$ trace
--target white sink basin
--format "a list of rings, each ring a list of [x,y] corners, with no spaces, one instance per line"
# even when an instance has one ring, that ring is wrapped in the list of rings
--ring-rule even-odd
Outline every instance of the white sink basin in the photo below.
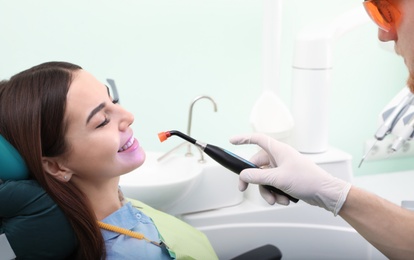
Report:
[[[171,154],[160,162],[156,161],[163,153],[147,152],[145,162],[142,166],[127,174],[121,176],[120,181],[121,188],[125,196],[131,198],[139,200],[159,210],[164,210],[171,207],[175,204],[179,203],[182,198],[186,196],[191,187],[197,183],[202,172],[202,164],[199,164],[196,157],[186,157],[181,154]]]

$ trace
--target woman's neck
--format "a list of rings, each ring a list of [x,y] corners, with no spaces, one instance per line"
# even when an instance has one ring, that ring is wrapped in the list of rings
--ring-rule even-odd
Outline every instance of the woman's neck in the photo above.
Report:
[[[93,210],[98,220],[102,220],[117,210],[121,208],[123,203],[120,199],[118,182],[119,184],[119,178],[115,178],[108,181],[99,183],[94,182],[88,184],[84,182],[78,186],[85,194],[89,200],[91,204]]]

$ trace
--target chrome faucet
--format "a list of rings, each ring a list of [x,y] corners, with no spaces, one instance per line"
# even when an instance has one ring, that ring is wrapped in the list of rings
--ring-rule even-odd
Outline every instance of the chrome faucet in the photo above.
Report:
[[[187,133],[190,137],[191,132],[192,118],[193,109],[194,105],[198,100],[203,99],[207,99],[211,101],[213,103],[214,107],[214,112],[217,112],[217,107],[216,103],[211,97],[204,95],[203,96],[199,96],[197,97],[191,102],[190,106],[188,120]],[[189,157],[193,155],[191,151],[191,146],[193,145],[187,142],[184,142],[173,148],[158,158],[157,161],[161,161],[173,152],[185,145],[187,145],[187,151],[185,155]],[[199,162],[202,163],[204,162],[204,158],[203,151],[199,148],[197,147],[198,150],[200,154],[200,157]]]
[[[204,96],[199,96],[195,98],[192,102],[190,106],[188,119],[187,134],[189,136],[191,136],[192,117],[193,108],[195,104],[198,100],[205,99],[206,99],[210,100],[213,104],[214,108],[214,112],[217,112],[217,106],[215,101],[209,96],[203,95]],[[191,151],[191,144],[189,144],[188,143],[186,156],[191,156],[193,155]],[[203,156],[202,154],[201,157],[200,161],[204,161]]]
[[[118,100],[119,105],[120,104],[118,91],[115,83],[115,80],[111,79],[107,79],[108,84],[109,84],[112,91],[111,95],[114,100]]]

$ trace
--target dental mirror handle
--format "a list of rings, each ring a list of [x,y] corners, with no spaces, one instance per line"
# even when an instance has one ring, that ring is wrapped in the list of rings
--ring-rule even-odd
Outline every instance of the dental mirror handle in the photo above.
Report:
[[[199,146],[203,151],[216,161],[226,168],[232,171],[237,174],[240,174],[241,171],[248,168],[260,168],[252,163],[222,148],[209,144],[204,144],[197,141],[195,145]],[[289,198],[292,202],[297,203],[299,200],[272,186],[268,185],[262,185],[267,189],[277,194],[285,196]]]
[[[410,140],[414,133],[414,114],[408,123],[404,128],[401,134],[396,138],[392,144],[391,149],[392,152],[396,152],[398,150],[409,140]]]
[[[411,103],[413,101],[414,97],[412,93],[408,93],[399,103],[393,110],[391,114],[386,118],[384,122],[379,128],[375,134],[375,138],[380,141],[382,141],[385,137],[387,135],[391,132],[396,122],[401,114],[402,110],[407,107],[407,105]]]

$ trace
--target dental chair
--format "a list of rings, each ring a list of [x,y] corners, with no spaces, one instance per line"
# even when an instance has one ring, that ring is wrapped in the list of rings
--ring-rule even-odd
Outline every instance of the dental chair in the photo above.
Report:
[[[268,245],[265,245],[247,252],[232,259],[233,260],[249,260],[253,259],[262,260],[278,260],[282,259],[282,254],[280,250],[275,246],[270,244],[266,244]]]
[[[71,253],[75,250],[77,242],[76,237],[72,230],[70,225],[66,218],[59,208],[39,185],[35,180],[20,180],[18,181],[10,181],[0,184],[0,234],[0,260],[21,259],[70,259]],[[245,253],[232,260],[248,260],[252,259],[269,260],[277,260],[281,259],[282,255],[279,249],[273,245],[268,244]]]
[[[77,240],[70,224],[60,209],[35,180],[30,180],[28,170],[22,158],[16,149],[0,135],[0,260],[21,259],[63,259],[70,258],[75,249],[77,244]]]
[[[0,184],[0,260],[21,259],[69,259],[77,244],[76,237],[70,224],[60,209],[35,180],[20,180],[16,181],[10,180]]]
[[[73,259],[75,250],[78,242],[70,224],[61,210],[35,180],[29,179],[28,171],[23,160],[17,151],[0,135],[0,260],[23,259]],[[279,249],[275,246],[270,244],[254,249],[232,259],[235,260],[246,260],[250,259],[273,260],[277,260],[281,259],[282,255]]]
[[[59,208],[40,186],[35,180],[20,180],[18,181],[7,181],[0,184],[0,256],[0,260],[21,259],[71,259],[71,253],[75,250],[77,243],[76,237],[69,223],[64,215]],[[248,260],[252,259],[269,260],[279,260],[283,256],[278,248],[269,244],[255,249],[245,253],[232,260]]]

